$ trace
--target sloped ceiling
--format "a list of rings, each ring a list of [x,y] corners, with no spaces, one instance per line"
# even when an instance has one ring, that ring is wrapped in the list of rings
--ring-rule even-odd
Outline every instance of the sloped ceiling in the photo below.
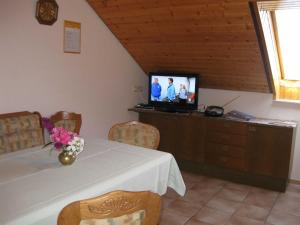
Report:
[[[252,19],[247,0],[87,0],[87,1],[143,69],[147,73],[151,71],[172,71],[200,73],[200,87],[211,88],[263,92],[270,92]]]

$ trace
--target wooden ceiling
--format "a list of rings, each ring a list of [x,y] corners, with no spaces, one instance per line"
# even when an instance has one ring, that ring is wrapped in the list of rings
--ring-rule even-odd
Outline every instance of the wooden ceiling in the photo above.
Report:
[[[252,19],[247,0],[86,0],[143,69],[147,73],[151,71],[172,71],[200,73],[200,87],[234,90],[265,92],[270,92]]]

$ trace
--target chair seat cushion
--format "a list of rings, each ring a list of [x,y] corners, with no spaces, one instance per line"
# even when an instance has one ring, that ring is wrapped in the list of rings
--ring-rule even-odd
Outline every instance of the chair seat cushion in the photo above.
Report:
[[[145,212],[144,210],[140,210],[133,213],[120,216],[120,217],[111,218],[99,219],[91,219],[81,220],[80,225],[141,225],[145,217]]]

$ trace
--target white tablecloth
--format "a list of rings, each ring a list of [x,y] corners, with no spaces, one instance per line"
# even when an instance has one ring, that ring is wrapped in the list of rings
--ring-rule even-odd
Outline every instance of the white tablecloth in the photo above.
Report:
[[[50,155],[47,150],[38,147],[0,156],[0,225],[55,225],[58,214],[62,208],[71,202],[82,199],[94,197],[115,190],[141,191],[148,190],[161,194],[165,193],[168,186],[174,189],[179,195],[184,195],[185,191],[185,185],[176,162],[171,154],[99,139],[100,140],[86,140],[85,150],[79,156],[75,163],[70,166],[61,166],[57,159],[57,152],[53,151]]]

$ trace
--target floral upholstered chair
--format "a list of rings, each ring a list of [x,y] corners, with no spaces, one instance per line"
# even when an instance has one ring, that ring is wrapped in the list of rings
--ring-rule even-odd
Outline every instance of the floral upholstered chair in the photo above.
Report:
[[[3,114],[0,115],[0,155],[5,153],[12,152],[41,145],[45,144],[44,143],[43,129],[41,125],[41,118],[40,114],[36,112],[32,113],[26,111],[22,112]]]
[[[160,135],[159,130],[155,127],[151,125],[135,121],[131,121],[129,122],[117,124],[112,127],[111,128],[109,132],[108,139],[111,140],[120,142],[133,145],[139,146],[147,148],[156,149],[158,148],[160,139]]]
[[[55,127],[62,127],[69,131],[79,134],[82,122],[81,115],[82,114],[71,113],[63,111],[60,111],[50,117],[50,121],[54,124]]]
[[[58,217],[58,225],[157,225],[159,220],[161,205],[161,201],[160,196],[151,192],[137,192],[115,191],[95,198],[74,202],[63,208]]]

